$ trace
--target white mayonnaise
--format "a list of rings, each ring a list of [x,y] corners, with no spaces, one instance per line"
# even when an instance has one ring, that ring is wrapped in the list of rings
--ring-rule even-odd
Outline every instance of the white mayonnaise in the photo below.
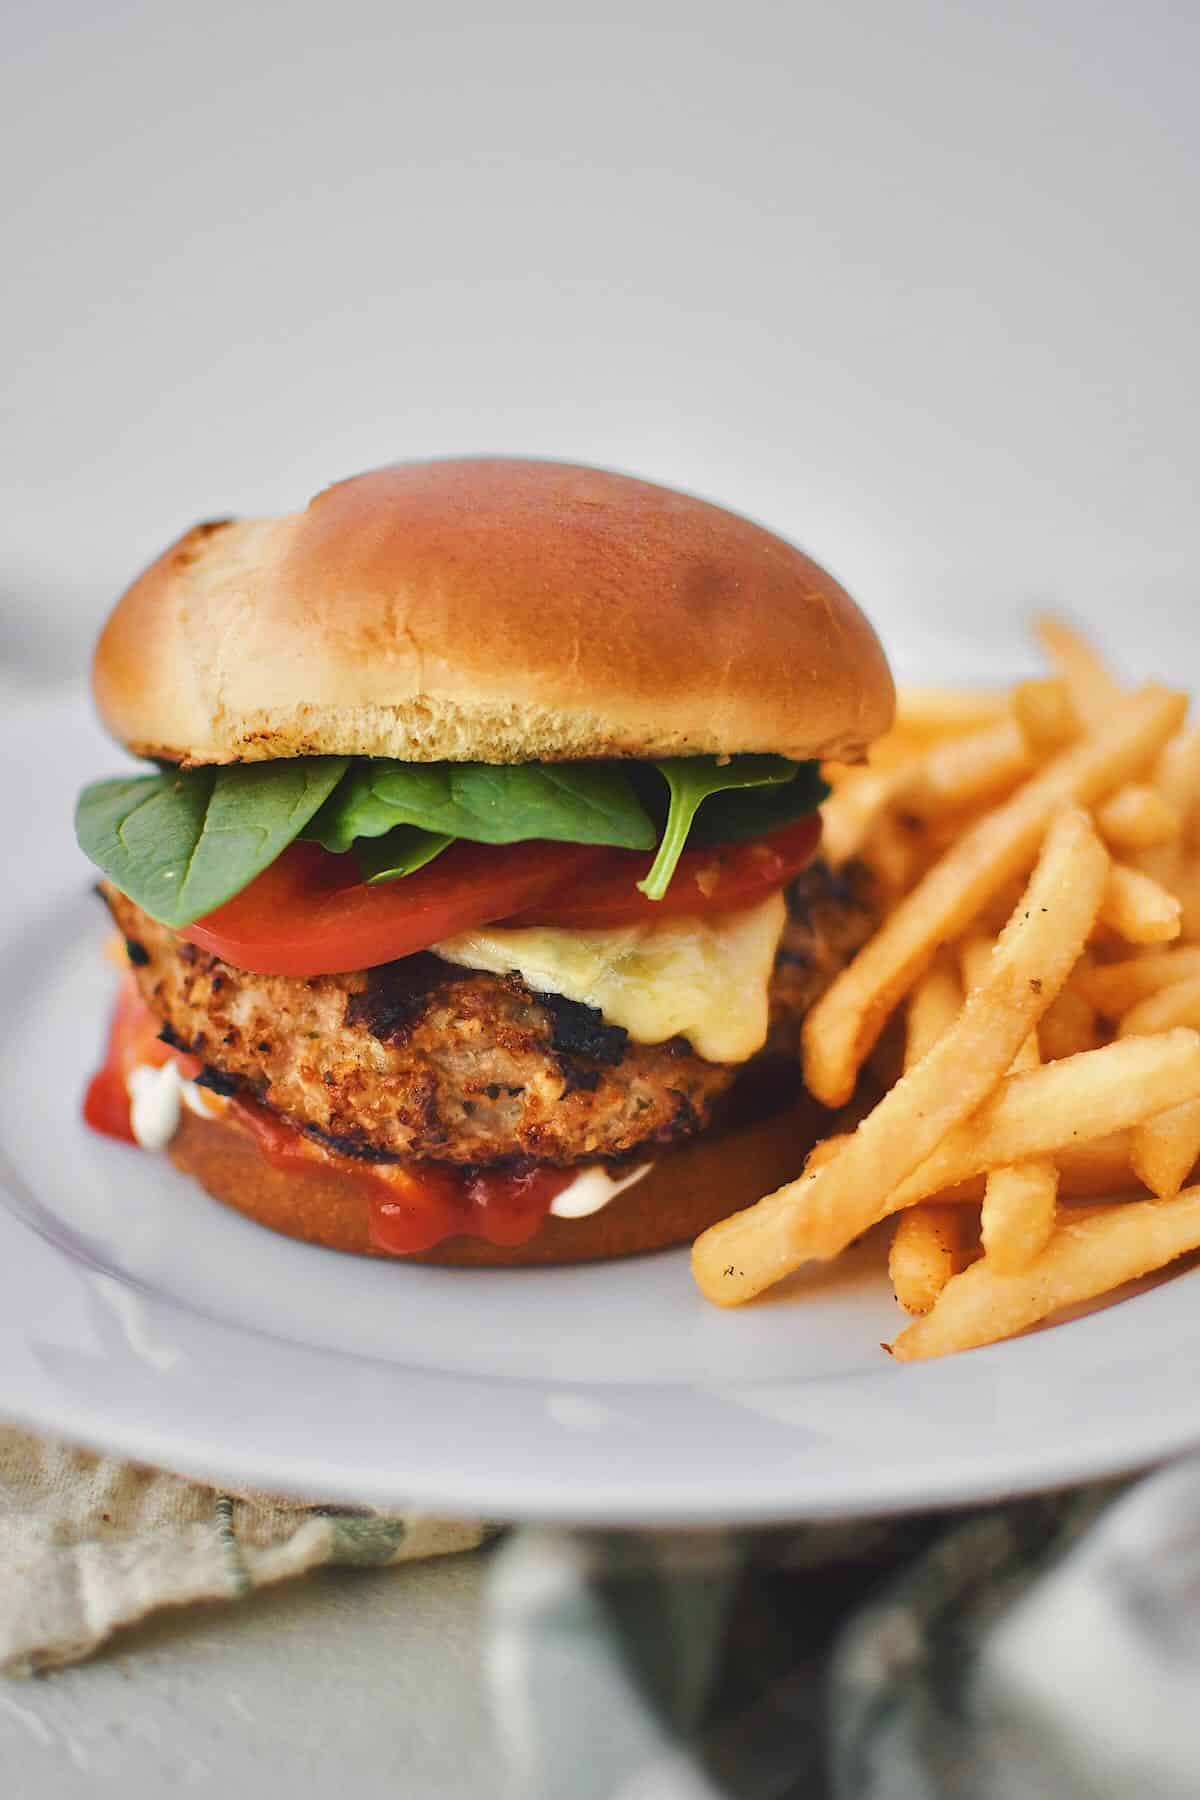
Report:
[[[159,1067],[138,1064],[129,1074],[126,1085],[130,1100],[130,1118],[132,1131],[137,1142],[143,1149],[156,1152],[165,1149],[178,1128],[182,1099],[181,1090],[182,1084],[177,1064],[172,1060]]]
[[[560,1192],[551,1203],[550,1214],[560,1218],[581,1218],[598,1212],[622,1191],[636,1183],[650,1172],[651,1164],[645,1164],[623,1178],[615,1179],[601,1166],[584,1169],[568,1187]]]
[[[182,1078],[177,1063],[173,1059],[161,1066],[137,1065],[130,1072],[125,1084],[130,1101],[131,1128],[139,1147],[156,1152],[164,1150],[178,1129],[182,1106],[202,1118],[211,1118],[224,1107],[218,1096],[211,1098],[193,1083]]]

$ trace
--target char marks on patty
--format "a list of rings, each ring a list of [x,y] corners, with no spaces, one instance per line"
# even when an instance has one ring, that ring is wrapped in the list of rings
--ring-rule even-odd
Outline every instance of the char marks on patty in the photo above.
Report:
[[[245,1093],[344,1151],[485,1165],[522,1156],[557,1164],[620,1157],[648,1144],[666,1144],[697,1129],[736,1071],[705,1061],[677,1045],[637,1046],[586,1008],[535,994],[518,978],[458,968],[426,953],[368,972],[300,979],[249,974],[185,943],[110,886],[104,894],[123,933],[144,945],[148,960],[132,972],[167,1041],[190,1052]]]
[[[369,971],[301,979],[246,973],[179,938],[107,883],[101,889],[123,936],[141,946],[132,973],[167,1042],[197,1056],[206,1067],[200,1079],[217,1092],[240,1092],[290,1119],[310,1135],[345,1154],[376,1159],[427,1159],[482,1166],[525,1158],[561,1165],[621,1157],[691,1135],[706,1126],[714,1104],[731,1086],[738,1068],[700,1059],[682,1036],[657,1045],[636,1044],[593,1009],[560,996],[534,993],[518,976],[469,970],[424,952]],[[794,1057],[803,1015],[873,928],[873,909],[860,871],[831,872],[817,863],[788,890],[789,915],[772,979],[769,1053]]]

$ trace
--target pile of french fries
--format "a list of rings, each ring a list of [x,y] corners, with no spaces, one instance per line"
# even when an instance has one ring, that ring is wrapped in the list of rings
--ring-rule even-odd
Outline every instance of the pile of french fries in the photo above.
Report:
[[[848,1107],[865,1069],[885,1090],[856,1126],[821,1142],[796,1180],[702,1234],[693,1248],[693,1273],[704,1295],[725,1306],[743,1303],[813,1259],[832,1259],[873,1225],[895,1216],[888,1266],[897,1301],[915,1318],[888,1348],[900,1360],[924,1359],[994,1342],[1111,1292],[1200,1247],[1200,1186],[1186,1186],[1200,1158],[1200,727],[1187,726],[1188,695],[1156,684],[1124,688],[1085,639],[1055,618],[1036,625],[1052,674],[1002,693],[911,690],[901,695],[895,728],[861,767],[831,767],[823,844],[831,863],[865,862],[881,900],[880,926],[807,1017],[804,1036],[805,1083],[829,1109]]]

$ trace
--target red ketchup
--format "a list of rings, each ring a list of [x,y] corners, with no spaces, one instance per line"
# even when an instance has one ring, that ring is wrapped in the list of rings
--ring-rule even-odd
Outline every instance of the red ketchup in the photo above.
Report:
[[[142,1064],[159,1067],[174,1059],[185,1078],[192,1079],[201,1071],[199,1060],[174,1050],[159,1039],[160,1025],[143,1002],[132,976],[126,973],[121,983],[112,1014],[104,1062],[87,1086],[83,1106],[84,1121],[95,1131],[128,1143],[136,1143],[131,1124],[127,1079],[133,1068]]]
[[[374,1249],[397,1256],[422,1252],[453,1236],[474,1236],[498,1245],[514,1245],[528,1240],[542,1223],[554,1198],[574,1180],[573,1171],[541,1167],[524,1174],[463,1171],[446,1164],[367,1164],[329,1150],[262,1106],[237,1098],[230,1102],[230,1116],[252,1133],[263,1157],[276,1169],[299,1171],[320,1163],[356,1180],[369,1207],[368,1234]]]
[[[368,1207],[368,1236],[375,1249],[397,1257],[429,1250],[448,1237],[473,1236],[497,1245],[516,1245],[535,1234],[555,1198],[573,1179],[573,1171],[539,1167],[525,1173],[461,1171],[448,1164],[368,1164],[330,1150],[266,1108],[239,1097],[230,1100],[227,1116],[252,1135],[261,1154],[274,1168],[298,1172],[321,1164],[357,1181]],[[185,1078],[194,1079],[202,1067],[197,1058],[173,1050],[159,1039],[159,1022],[144,1004],[131,975],[125,975],[114,1008],[104,1063],[88,1085],[83,1110],[85,1122],[98,1132],[133,1144],[126,1079],[137,1065],[161,1066],[174,1058]]]

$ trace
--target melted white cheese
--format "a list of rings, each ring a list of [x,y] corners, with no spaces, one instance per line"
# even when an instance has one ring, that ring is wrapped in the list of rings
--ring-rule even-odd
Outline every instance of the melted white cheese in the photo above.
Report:
[[[783,896],[779,892],[749,908],[708,917],[685,917],[606,930],[567,930],[544,927],[520,929],[480,928],[434,945],[436,954],[458,965],[500,973],[517,972],[534,991],[556,993],[598,1009],[608,1022],[625,1028],[637,1043],[658,1043],[682,1033],[700,1056],[712,1061],[734,1063],[746,1060],[760,1050],[767,1036],[769,981],[787,913]]]
[[[651,1164],[645,1164],[623,1178],[615,1179],[602,1167],[598,1166],[584,1169],[571,1184],[554,1198],[549,1209],[552,1215],[561,1218],[581,1218],[598,1212],[622,1191],[639,1181],[650,1172]]]

